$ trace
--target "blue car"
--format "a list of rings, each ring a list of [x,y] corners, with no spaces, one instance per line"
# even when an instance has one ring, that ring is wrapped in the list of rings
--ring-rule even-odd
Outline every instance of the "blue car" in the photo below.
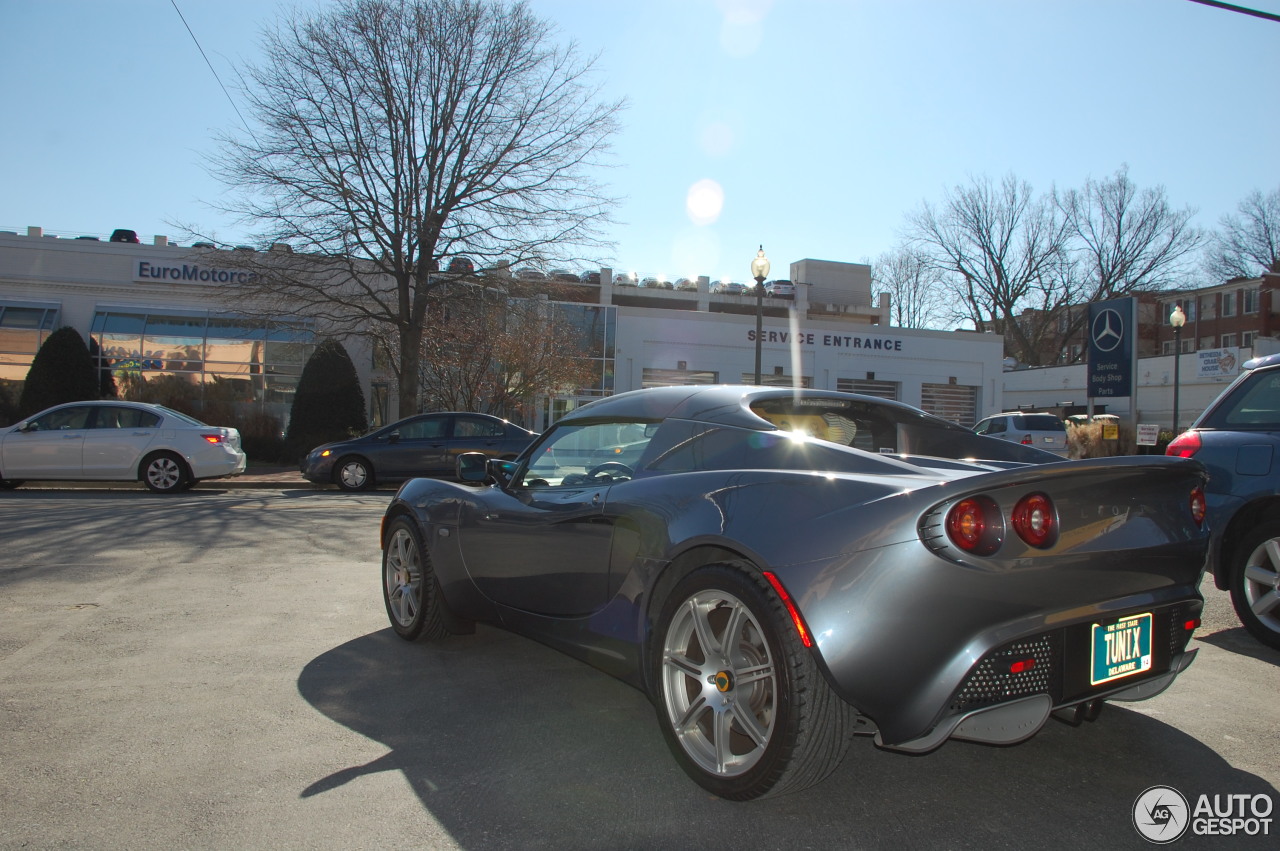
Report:
[[[301,461],[300,470],[305,478],[315,483],[334,484],[345,491],[363,491],[382,483],[394,483],[420,476],[450,476],[454,474],[457,456],[474,451],[498,459],[514,459],[537,437],[536,433],[492,415],[464,412],[439,412],[415,415],[375,430],[363,436],[317,446]]]
[[[1235,610],[1247,630],[1262,643],[1280,650],[1280,353],[1247,361],[1242,372],[1186,431],[1169,444],[1166,454],[1199,460],[1210,472],[1206,494],[1211,543],[1207,566],[1219,589],[1229,591]]]

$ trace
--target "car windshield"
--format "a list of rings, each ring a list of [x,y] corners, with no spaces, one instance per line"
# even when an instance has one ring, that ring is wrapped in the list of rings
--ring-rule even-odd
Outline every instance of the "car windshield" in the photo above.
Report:
[[[1027,414],[1013,417],[1013,429],[1023,431],[1056,431],[1061,432],[1065,431],[1065,426],[1062,421],[1052,414]]]
[[[1249,379],[1243,382],[1207,416],[1201,426],[1220,429],[1280,428],[1280,369],[1251,374]]]

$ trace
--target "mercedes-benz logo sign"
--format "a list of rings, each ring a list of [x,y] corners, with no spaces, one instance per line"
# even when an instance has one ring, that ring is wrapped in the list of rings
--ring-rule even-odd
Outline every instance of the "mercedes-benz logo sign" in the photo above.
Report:
[[[1105,352],[1112,351],[1120,345],[1124,329],[1124,320],[1116,310],[1108,308],[1098,313],[1092,324],[1091,334],[1094,345],[1098,351]]]

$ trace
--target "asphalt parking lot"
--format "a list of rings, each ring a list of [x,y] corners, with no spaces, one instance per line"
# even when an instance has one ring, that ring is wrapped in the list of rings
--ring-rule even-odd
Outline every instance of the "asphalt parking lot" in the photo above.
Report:
[[[924,758],[885,753],[860,740],[833,778],[803,793],[744,805],[715,800],[686,779],[667,753],[649,705],[640,693],[534,643],[489,628],[434,645],[404,644],[388,630],[378,590],[377,527],[390,493],[347,494],[310,488],[219,489],[211,483],[187,494],[166,498],[134,490],[21,490],[0,495],[0,740],[0,848],[671,848],[907,848],[1148,847],[1131,826],[1132,804],[1145,788],[1166,784],[1188,794],[1265,796],[1280,806],[1280,655],[1252,642],[1236,622],[1224,595],[1206,586],[1209,608],[1196,641],[1201,657],[1168,693],[1146,703],[1109,706],[1098,722],[1073,729],[1054,722],[1032,741],[1007,749],[953,742]],[[1276,812],[1270,836],[1186,836],[1171,848],[1276,848]]]

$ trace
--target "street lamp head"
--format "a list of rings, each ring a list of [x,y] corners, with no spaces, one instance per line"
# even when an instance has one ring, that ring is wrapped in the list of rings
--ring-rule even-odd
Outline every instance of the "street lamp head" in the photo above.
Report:
[[[1185,324],[1186,320],[1186,316],[1179,304],[1175,306],[1169,317],[1170,325],[1176,330],[1180,330]]]
[[[760,284],[768,277],[770,270],[770,263],[761,245],[756,257],[751,263],[751,273],[753,278]]]

